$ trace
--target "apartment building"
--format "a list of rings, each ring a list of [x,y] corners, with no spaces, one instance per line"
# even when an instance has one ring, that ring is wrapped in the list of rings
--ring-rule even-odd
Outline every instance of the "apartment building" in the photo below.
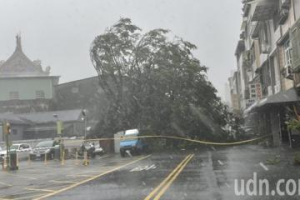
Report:
[[[300,0],[243,0],[243,17],[241,25],[241,34],[236,49],[235,54],[237,62],[237,73],[239,81],[238,92],[240,109],[244,116],[246,125],[255,124],[254,131],[260,134],[272,134],[273,138],[273,142],[275,146],[283,143],[287,143],[292,146],[300,142],[300,136],[294,135],[288,131],[285,123],[288,119],[293,118],[298,107],[299,97],[298,93],[300,85]]]
[[[229,84],[230,96],[230,101],[231,99],[230,106],[232,111],[235,115],[240,116],[241,114],[240,103],[240,99],[239,90],[240,82],[239,75],[237,71],[235,71],[232,76],[228,80]]]

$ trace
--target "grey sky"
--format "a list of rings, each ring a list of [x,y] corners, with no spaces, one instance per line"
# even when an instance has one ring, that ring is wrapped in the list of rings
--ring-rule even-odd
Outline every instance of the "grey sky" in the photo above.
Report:
[[[15,46],[15,35],[20,32],[22,36],[23,50],[31,60],[40,59],[44,67],[50,65],[52,69],[52,75],[61,75],[61,82],[69,81],[97,75],[90,62],[89,53],[90,45],[95,36],[103,33],[106,28],[117,22],[120,17],[129,17],[137,25],[145,31],[156,28],[165,28],[171,30],[173,34],[181,37],[197,45],[199,49],[195,52],[195,56],[200,59],[202,63],[210,68],[208,77],[219,91],[220,96],[224,96],[224,85],[228,78],[231,70],[236,68],[234,52],[239,36],[240,24],[242,19],[241,14],[241,0],[219,0],[215,1],[205,0],[85,0],[0,0],[0,60],[5,60],[13,53]]]

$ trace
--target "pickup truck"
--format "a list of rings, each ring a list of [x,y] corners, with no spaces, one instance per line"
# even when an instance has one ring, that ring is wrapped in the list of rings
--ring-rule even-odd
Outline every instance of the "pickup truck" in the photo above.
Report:
[[[140,136],[140,131],[137,129],[132,129],[130,130],[126,130],[125,133],[120,142],[120,153],[122,157],[125,157],[126,153],[126,152],[130,152],[131,154],[135,154],[137,155],[143,152],[147,152],[148,150],[148,145],[140,138],[137,137]]]

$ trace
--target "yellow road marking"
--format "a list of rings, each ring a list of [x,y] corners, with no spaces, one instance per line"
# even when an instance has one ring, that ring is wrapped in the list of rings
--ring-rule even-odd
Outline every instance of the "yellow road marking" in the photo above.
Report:
[[[55,192],[55,190],[44,189],[32,188],[24,188],[24,189],[32,191],[36,191],[47,192]]]
[[[12,187],[13,185],[2,182],[0,182],[1,185],[6,185],[4,186]]]
[[[28,179],[35,180],[38,178],[29,177],[16,174],[13,174],[9,172],[4,172],[8,175],[9,175],[18,177]]]
[[[72,184],[77,182],[71,181],[63,181],[55,180],[51,180],[48,182],[59,183],[67,183]]]
[[[16,198],[12,199],[15,200],[20,200],[27,199],[31,199],[35,197],[39,197],[45,194],[38,194],[36,195],[28,196]]]
[[[156,187],[144,200],[150,200],[161,188],[162,187],[167,183],[170,178],[171,180],[171,178],[184,163],[193,155],[190,154],[184,158],[171,173]]]
[[[77,174],[73,174],[75,175],[66,175],[69,177],[93,177],[93,175]]]
[[[193,156],[190,156],[188,160],[186,160],[186,161],[180,168],[167,184],[163,187],[154,199],[155,200],[159,200],[160,198],[170,186],[178,176],[185,167],[193,157],[195,155],[191,155]]]
[[[69,186],[53,192],[53,193],[48,194],[37,198],[34,200],[38,200],[53,196],[55,195],[71,189],[76,187],[93,180],[110,173],[118,170],[122,168],[137,162],[150,157],[152,155],[149,155],[135,160],[126,164],[119,166],[113,169],[99,174],[87,179],[77,183],[73,184]]]

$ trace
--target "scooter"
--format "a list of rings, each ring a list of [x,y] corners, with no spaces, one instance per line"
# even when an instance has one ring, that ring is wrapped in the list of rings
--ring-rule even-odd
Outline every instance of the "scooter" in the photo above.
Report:
[[[78,152],[78,153],[79,156],[83,156],[85,151],[86,152],[87,152],[88,159],[90,156],[91,158],[95,158],[96,156],[95,150],[95,146],[91,143],[85,144],[83,143],[80,148]]]

